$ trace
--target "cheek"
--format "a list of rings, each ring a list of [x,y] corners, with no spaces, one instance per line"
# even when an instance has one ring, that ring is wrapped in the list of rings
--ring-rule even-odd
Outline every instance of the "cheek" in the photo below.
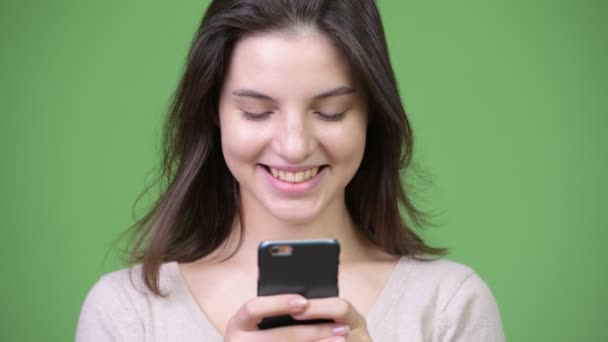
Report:
[[[345,125],[339,130],[334,132],[330,135],[324,137],[324,144],[329,154],[335,163],[348,170],[354,174],[360,163],[363,156],[366,142],[366,125],[359,120],[358,120],[346,125]]]
[[[262,139],[256,134],[256,130],[252,128],[247,124],[238,119],[222,119],[220,123],[221,139],[222,149],[224,157],[229,167],[233,173],[237,169],[234,165],[241,162],[249,162],[256,159],[263,147]]]

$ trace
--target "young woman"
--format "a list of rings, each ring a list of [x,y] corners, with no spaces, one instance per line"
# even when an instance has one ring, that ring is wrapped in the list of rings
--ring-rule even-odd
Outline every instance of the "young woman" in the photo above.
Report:
[[[212,0],[194,40],[166,127],[163,167],[166,189],[151,211],[135,227],[134,261],[142,264],[106,275],[91,290],[83,306],[75,340],[81,341],[504,341],[501,323],[493,295],[478,275],[466,266],[432,257],[444,252],[426,245],[400,215],[400,207],[412,223],[422,225],[425,220],[402,187],[400,175],[408,166],[412,155],[412,133],[398,93],[377,8],[373,0]],[[256,297],[257,248],[260,241],[335,238],[341,243],[339,282],[340,297],[308,300],[296,294]],[[298,319],[326,318],[336,322],[258,330],[257,324],[262,318],[287,313]]]

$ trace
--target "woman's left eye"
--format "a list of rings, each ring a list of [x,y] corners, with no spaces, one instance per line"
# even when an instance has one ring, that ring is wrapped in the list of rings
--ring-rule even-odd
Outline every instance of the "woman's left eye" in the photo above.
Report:
[[[346,115],[346,111],[339,113],[332,113],[332,114],[320,112],[317,111],[313,113],[323,120],[328,121],[338,121],[342,119]],[[267,112],[257,113],[242,111],[242,115],[245,119],[252,120],[256,121],[263,120],[269,117],[273,112],[269,111]]]
[[[339,113],[329,114],[320,112],[316,112],[314,113],[322,119],[328,121],[338,121],[342,119],[345,116],[346,112],[345,110],[344,112]]]
[[[249,120],[262,120],[268,117],[273,112],[254,113],[245,111],[242,112],[243,117],[244,117]]]

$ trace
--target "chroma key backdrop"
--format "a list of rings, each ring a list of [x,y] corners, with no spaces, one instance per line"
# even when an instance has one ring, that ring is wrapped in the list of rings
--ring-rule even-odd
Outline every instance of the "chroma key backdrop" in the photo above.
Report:
[[[420,177],[408,177],[408,188],[422,207],[434,213],[435,226],[422,234],[434,244],[452,249],[449,258],[471,265],[492,288],[500,308],[509,342],[608,341],[606,308],[608,304],[605,246],[608,239],[608,100],[608,7],[604,1],[585,0],[471,1],[378,0],[402,96],[416,135],[415,160]],[[0,101],[1,209],[0,341],[73,341],[80,307],[88,290],[102,274],[125,266],[120,262],[120,234],[133,223],[132,206],[139,193],[152,181],[159,158],[161,125],[193,34],[208,3],[201,0],[162,1],[124,0],[3,0],[0,4]],[[140,216],[153,198],[154,189],[133,211]]]

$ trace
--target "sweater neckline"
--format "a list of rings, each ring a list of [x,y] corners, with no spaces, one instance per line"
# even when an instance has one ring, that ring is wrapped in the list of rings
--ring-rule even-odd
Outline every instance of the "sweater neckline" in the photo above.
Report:
[[[393,298],[401,293],[398,289],[402,287],[409,273],[410,268],[409,257],[402,255],[398,260],[378,297],[367,314],[366,319],[369,331],[374,330],[386,315],[395,301]],[[223,336],[215,326],[211,322],[203,310],[201,309],[185,281],[177,262],[174,261],[167,264],[170,271],[174,286],[174,290],[184,295],[185,304],[192,317],[199,321],[199,325],[206,337],[215,340],[222,340]]]
[[[404,284],[410,272],[411,268],[410,258],[407,256],[401,256],[397,262],[386,283],[380,294],[370,309],[366,318],[368,331],[376,330],[381,321],[385,318],[389,311],[396,302],[396,298],[403,294],[400,289],[404,289]]]
[[[200,307],[189,288],[179,268],[177,261],[168,263],[170,269],[174,287],[174,291],[178,292],[183,295],[186,308],[190,313],[192,318],[197,320],[200,324],[198,325],[201,329],[205,337],[205,340],[218,341],[223,340],[223,336],[215,326],[210,321],[205,313]]]

